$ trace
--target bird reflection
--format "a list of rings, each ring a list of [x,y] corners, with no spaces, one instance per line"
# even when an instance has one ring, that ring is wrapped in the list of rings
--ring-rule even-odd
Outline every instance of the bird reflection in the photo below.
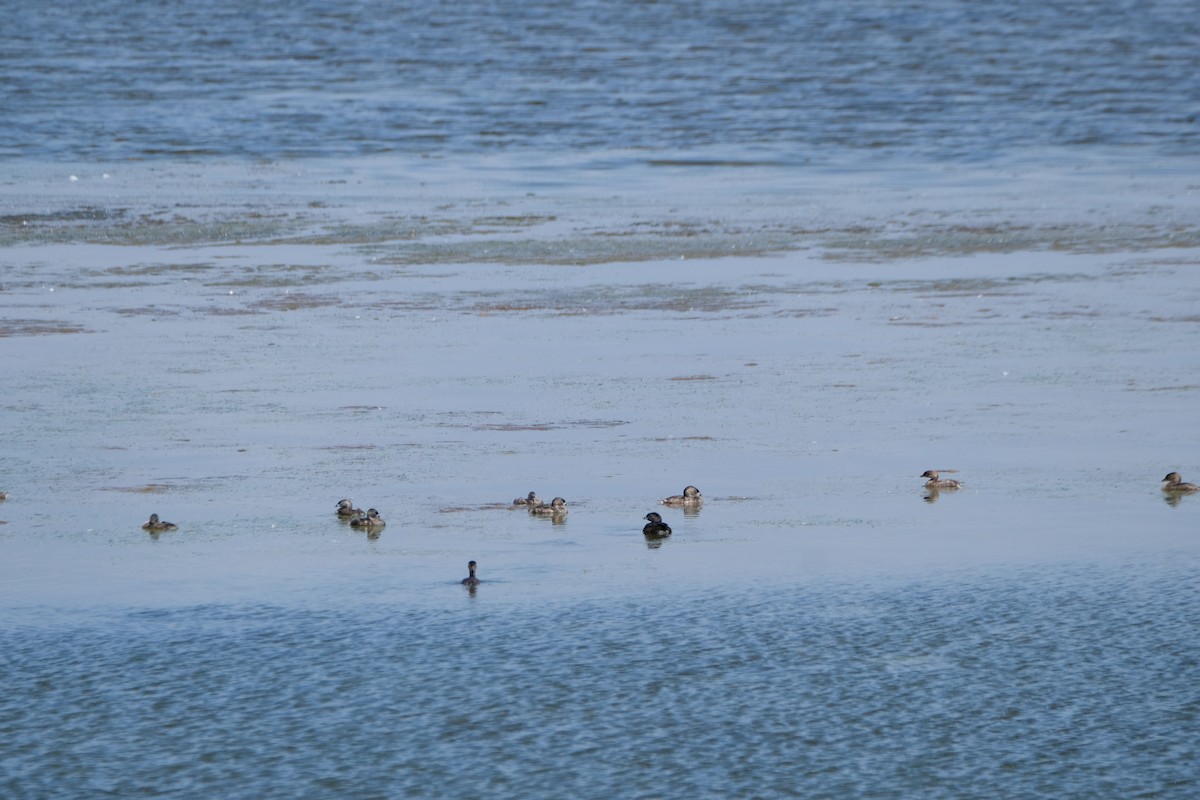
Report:
[[[1168,505],[1172,507],[1178,507],[1182,501],[1184,495],[1180,493],[1168,493],[1164,492],[1162,496],[1163,501]]]

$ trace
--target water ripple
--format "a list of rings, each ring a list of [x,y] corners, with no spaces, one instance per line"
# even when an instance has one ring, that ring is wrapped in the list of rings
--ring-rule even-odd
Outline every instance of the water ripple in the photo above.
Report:
[[[162,6],[106,0],[82,6],[29,6],[7,19],[5,52],[0,58],[0,107],[4,108],[7,135],[0,156],[81,159],[346,156],[386,153],[479,153],[499,151],[641,151],[649,161],[671,165],[797,163],[841,151],[970,160],[1028,147],[1141,146],[1178,154],[1200,151],[1196,109],[1180,100],[1197,97],[1199,29],[1192,3],[1176,0],[1140,4],[1094,1],[1047,4],[1027,0],[986,8],[949,2],[898,7],[891,3],[782,2],[574,2],[405,4],[295,2],[252,9],[227,1]],[[671,151],[696,152],[692,158],[662,156]]]
[[[1129,580],[1109,571],[1041,569],[1004,577],[873,586],[832,585],[783,592],[661,593],[622,600],[433,612],[365,605],[354,611],[258,606],[211,606],[131,613],[106,624],[63,630],[30,626],[2,633],[6,690],[0,703],[0,730],[8,744],[0,762],[4,795],[23,798],[50,784],[66,794],[273,796],[339,793],[425,796],[437,785],[467,795],[608,797],[616,786],[625,796],[885,796],[892,792],[949,798],[1028,795],[1188,797],[1194,792],[1198,707],[1193,689],[1200,675],[1194,579],[1181,572]]]

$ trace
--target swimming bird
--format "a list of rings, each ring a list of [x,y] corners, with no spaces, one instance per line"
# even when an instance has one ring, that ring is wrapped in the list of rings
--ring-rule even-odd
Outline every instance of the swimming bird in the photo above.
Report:
[[[363,515],[363,510],[354,508],[352,499],[343,499],[338,502],[336,514],[340,517],[351,517],[356,518]]]
[[[1162,491],[1170,493],[1185,494],[1189,494],[1200,492],[1200,486],[1183,481],[1180,473],[1174,471],[1167,474],[1162,480]]]
[[[698,507],[703,503],[703,499],[697,487],[688,485],[683,491],[682,495],[671,496],[660,500],[660,504],[675,507]]]
[[[668,524],[663,522],[661,516],[656,512],[649,512],[643,519],[649,520],[643,529],[643,533],[646,537],[659,538],[671,535],[672,531]]]
[[[351,520],[350,525],[353,527],[380,528],[385,526],[385,521],[379,516],[379,512],[375,508],[370,508],[364,515]]]
[[[464,585],[473,587],[478,585],[481,581],[476,576],[476,561],[472,560],[468,562],[469,575],[460,582]]]
[[[529,510],[530,514],[542,515],[565,516],[568,512],[563,498],[559,497],[555,497],[549,504],[543,503],[530,507]]]
[[[939,479],[939,472],[935,470],[927,470],[919,477],[928,478],[924,486],[926,489],[937,490],[951,490],[958,489],[962,485],[959,481],[951,479]]]
[[[170,522],[162,521],[156,513],[152,513],[148,521],[142,525],[142,529],[153,532],[160,531],[175,530],[178,526]]]
[[[514,499],[512,505],[515,506],[536,506],[542,504],[535,491],[530,491],[527,496],[528,497]]]

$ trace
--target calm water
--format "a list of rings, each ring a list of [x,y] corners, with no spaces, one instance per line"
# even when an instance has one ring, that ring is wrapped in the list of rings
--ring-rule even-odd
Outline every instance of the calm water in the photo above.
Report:
[[[0,797],[418,797],[1193,798],[1200,790],[1200,496],[1164,496],[1157,481],[1171,469],[1200,482],[1200,23],[1191,3],[923,4],[854,3],[276,4],[129,3],[0,5],[0,492],[0,772]],[[379,537],[358,533],[332,514],[342,496],[388,519]],[[569,501],[565,520],[538,519],[507,504],[530,490]],[[656,505],[691,483],[707,497],[696,514]],[[958,492],[926,493],[918,474],[933,467],[966,483]],[[658,507],[675,532],[662,543],[642,539],[643,514]],[[152,511],[180,526],[154,537],[139,528]],[[458,584],[471,558],[485,582],[473,593]]]

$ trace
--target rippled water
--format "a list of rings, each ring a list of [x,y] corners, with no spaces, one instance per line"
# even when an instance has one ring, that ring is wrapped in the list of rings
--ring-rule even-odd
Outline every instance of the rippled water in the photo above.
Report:
[[[1024,570],[980,580],[954,576],[919,582],[810,581],[706,594],[681,582],[601,600],[488,603],[483,597],[506,589],[484,586],[477,597],[410,607],[378,602],[371,584],[325,608],[214,605],[110,614],[93,623],[9,628],[2,633],[6,687],[0,714],[6,745],[0,787],[6,796],[82,796],[411,796],[766,797],[1191,796],[1196,790],[1198,653],[1195,632],[1195,562],[1137,570]]]
[[[822,160],[846,151],[959,160],[1058,146],[1140,146],[1195,156],[1200,150],[1200,25],[1192,2],[1009,2],[1000,7],[963,3],[716,2],[386,3],[299,0],[260,7],[215,0],[201,3],[99,2],[81,5],[5,3],[5,48],[0,57],[0,105],[5,115],[2,155],[92,160],[225,155],[273,158],[403,153],[639,151],[655,153],[715,151],[707,158]]]
[[[896,6],[883,3],[270,4],[106,2],[77,7],[0,3],[0,492],[0,777],[0,797],[918,797],[1193,798],[1199,789],[1200,498],[1160,492],[1166,471],[1200,481],[1200,215],[1197,16],[1187,2]],[[378,536],[357,532],[332,513],[345,495],[388,520]],[[568,499],[569,516],[544,520],[508,506],[529,491]],[[706,503],[688,513],[656,504],[692,483]],[[965,482],[960,491],[927,492],[919,475],[931,467]],[[659,508],[675,533],[647,543],[642,517]],[[180,526],[152,536],[139,527],[153,512]],[[481,587],[460,586],[468,558],[480,562]]]

